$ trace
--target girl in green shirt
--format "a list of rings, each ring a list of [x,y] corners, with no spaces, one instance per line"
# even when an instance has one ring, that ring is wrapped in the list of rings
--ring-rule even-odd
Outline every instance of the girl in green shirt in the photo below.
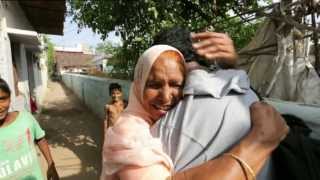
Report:
[[[11,92],[8,85],[4,80],[0,78],[0,180],[4,179],[17,180],[43,180],[44,178],[42,174],[36,151],[34,144],[36,143],[44,156],[48,164],[47,177],[48,180],[59,180],[59,179],[49,148],[48,144],[45,138],[45,132],[43,131],[38,123],[28,111],[19,111],[9,112],[10,104],[10,98]]]

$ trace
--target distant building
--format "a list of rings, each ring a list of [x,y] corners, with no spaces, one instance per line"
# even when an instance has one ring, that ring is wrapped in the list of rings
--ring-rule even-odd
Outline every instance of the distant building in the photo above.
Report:
[[[70,52],[82,52],[84,54],[94,54],[93,50],[91,50],[88,46],[88,45],[82,43],[78,43],[76,47],[69,47],[59,46],[55,46],[54,49],[55,51]]]
[[[30,108],[29,100],[31,95],[35,97],[37,102],[41,104],[47,85],[47,68],[46,63],[47,59],[46,54],[42,52],[45,48],[43,36],[39,35],[39,33],[61,35],[63,34],[63,28],[64,16],[66,9],[65,0],[55,1],[8,1],[0,0],[0,77],[7,81],[12,91],[12,102],[14,103],[22,93],[26,102],[26,106],[29,110]]]
[[[58,73],[61,74],[65,72],[85,73],[90,69],[94,67],[92,63],[92,58],[93,60],[94,56],[91,51],[85,48],[82,48],[85,46],[81,45],[76,46],[78,47],[55,47],[54,59],[56,63]]]
[[[95,55],[93,61],[92,61],[96,68],[96,70],[103,72],[109,73],[112,69],[112,67],[111,66],[107,66],[108,60],[113,57],[111,56],[113,55],[107,54],[108,55],[104,54],[97,54],[99,55]]]

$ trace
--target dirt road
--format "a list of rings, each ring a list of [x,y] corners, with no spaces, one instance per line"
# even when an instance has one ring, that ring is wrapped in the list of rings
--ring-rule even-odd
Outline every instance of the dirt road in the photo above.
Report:
[[[42,113],[37,117],[42,127],[47,133],[47,137],[56,165],[59,174],[62,180],[94,180],[98,179],[101,166],[101,141],[102,134],[101,121],[80,102],[72,92],[56,82],[50,82],[48,86],[49,86],[44,102]],[[45,164],[42,158],[42,164]]]

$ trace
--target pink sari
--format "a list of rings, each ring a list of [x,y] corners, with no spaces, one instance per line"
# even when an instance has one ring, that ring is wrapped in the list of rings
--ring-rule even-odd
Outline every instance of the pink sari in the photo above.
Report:
[[[173,169],[173,164],[169,156],[164,153],[161,142],[158,138],[151,137],[150,128],[150,124],[152,124],[152,119],[149,113],[145,111],[141,104],[142,100],[144,87],[150,71],[153,64],[160,54],[166,51],[177,51],[183,58],[183,55],[176,49],[170,46],[164,45],[156,45],[146,50],[140,57],[135,68],[134,80],[131,87],[128,106],[123,113],[122,113],[114,126],[106,130],[104,146],[103,147],[103,167],[101,176],[101,180],[113,179],[130,180],[165,179],[171,176]]]

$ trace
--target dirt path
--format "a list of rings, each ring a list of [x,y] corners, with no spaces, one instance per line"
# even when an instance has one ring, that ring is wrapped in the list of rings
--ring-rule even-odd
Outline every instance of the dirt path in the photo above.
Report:
[[[94,180],[98,179],[101,166],[100,167],[101,157],[101,138],[102,136],[101,121],[80,102],[72,92],[56,82],[49,83],[49,88],[45,98],[44,105],[42,112],[38,117],[38,119],[43,129],[45,129],[50,146],[56,165],[59,174],[62,180]]]

